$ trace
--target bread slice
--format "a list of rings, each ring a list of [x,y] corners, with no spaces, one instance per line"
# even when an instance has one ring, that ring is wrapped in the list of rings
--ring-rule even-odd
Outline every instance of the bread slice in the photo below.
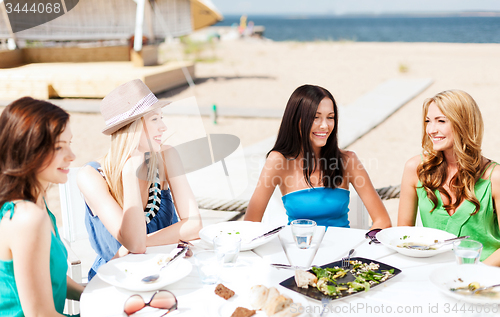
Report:
[[[316,276],[312,273],[307,271],[300,270],[296,270],[295,273],[295,281],[297,285],[297,287],[302,288],[308,288],[309,285],[315,287],[317,282],[318,281]]]
[[[304,312],[304,309],[300,303],[290,303],[292,304],[281,311],[273,315],[272,317],[294,317],[299,315]]]
[[[246,308],[242,307],[237,307],[231,316],[232,317],[249,317],[255,315],[256,311],[257,310],[250,310]]]
[[[268,316],[272,316],[288,307],[294,301],[288,297],[283,295],[279,295],[274,301],[264,308],[267,315]]]
[[[226,287],[222,284],[218,284],[215,289],[214,292],[219,296],[227,300],[236,294],[235,293],[235,292],[230,289]]]
[[[255,309],[259,310],[263,308],[266,303],[269,291],[267,287],[263,285],[257,285],[252,287],[249,294],[249,298],[251,306]]]

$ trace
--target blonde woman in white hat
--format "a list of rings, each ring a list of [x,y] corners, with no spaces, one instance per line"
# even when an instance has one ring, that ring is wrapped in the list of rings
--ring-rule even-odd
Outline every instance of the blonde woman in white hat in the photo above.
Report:
[[[100,109],[107,126],[102,132],[107,135],[111,135],[111,147],[106,155],[98,162],[91,162],[81,169],[78,175],[78,185],[85,198],[87,211],[85,221],[91,244],[98,255],[89,273],[89,281],[95,275],[99,267],[116,256],[119,249],[133,253],[144,253],[147,246],[152,246],[176,243],[181,239],[186,240],[197,239],[202,225],[196,201],[185,176],[181,171],[182,165],[176,152],[170,147],[161,144],[162,135],[167,129],[162,119],[162,107],[168,105],[168,101],[159,101],[143,82],[137,79],[120,86],[111,92],[102,100]]]

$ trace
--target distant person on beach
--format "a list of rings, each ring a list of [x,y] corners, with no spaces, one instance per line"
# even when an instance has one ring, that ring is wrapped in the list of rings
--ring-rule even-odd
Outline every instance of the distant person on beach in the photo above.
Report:
[[[481,146],[484,128],[481,113],[474,99],[468,94],[459,90],[447,90],[425,100],[423,106],[423,132],[422,143],[423,153],[412,158],[406,163],[402,179],[398,219],[398,226],[415,226],[418,206],[423,226],[444,230],[458,236],[467,235],[483,244],[481,260],[488,264],[500,265],[500,252],[493,253],[500,248],[500,232],[498,210],[500,210],[500,168],[496,168],[497,163],[481,155]]]
[[[143,82],[137,79],[120,86],[111,92],[102,100],[100,108],[106,123],[103,133],[111,136],[111,147],[106,155],[98,162],[91,162],[82,168],[77,177],[78,185],[86,200],[86,211],[85,220],[91,244],[98,255],[89,272],[89,281],[95,275],[99,267],[114,257],[128,253],[144,253],[147,246],[153,246],[177,243],[180,239],[189,240],[199,238],[198,233],[202,225],[196,201],[184,174],[178,171],[182,166],[176,151],[170,147],[163,145],[161,139],[166,127],[162,119],[162,108],[170,102],[159,101]]]
[[[50,184],[66,183],[70,164],[76,158],[70,148],[72,134],[69,125],[69,114],[53,104],[28,97],[24,97],[13,102],[6,107],[0,117],[0,290],[0,316],[62,316],[66,298],[78,300],[84,288],[67,276],[67,251],[59,236],[55,218],[48,208],[46,201],[46,192]]]
[[[266,162],[259,179],[257,187],[251,199],[244,220],[261,221],[267,205],[276,187],[280,188],[289,223],[296,219],[311,219],[323,226],[348,227],[349,184],[353,185],[366,206],[373,221],[373,228],[386,228],[392,225],[385,207],[374,188],[366,171],[354,152],[342,150],[338,147],[338,114],[336,102],[330,92],[320,86],[304,85],[295,90],[288,101],[280,127],[275,145],[268,154]]]

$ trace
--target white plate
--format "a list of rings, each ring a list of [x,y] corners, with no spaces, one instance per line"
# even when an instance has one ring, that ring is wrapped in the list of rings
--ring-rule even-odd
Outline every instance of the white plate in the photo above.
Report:
[[[435,250],[421,250],[398,247],[398,245],[411,242],[428,245],[434,243],[435,240],[444,240],[454,238],[457,236],[445,231],[432,228],[422,227],[393,227],[382,230],[375,237],[385,246],[407,256],[414,257],[430,257],[444,252],[451,251],[453,246],[453,244],[445,245]]]
[[[264,224],[260,222],[242,221],[232,221],[230,222],[223,222],[204,227],[199,233],[200,238],[211,245],[213,245],[213,240],[216,236],[223,235],[232,235],[239,236],[242,240],[241,251],[247,251],[257,247],[266,243],[277,237],[279,234],[274,234],[268,237],[258,239],[252,242],[249,241],[275,228],[275,227]]]
[[[249,294],[250,288],[246,291],[239,292],[235,291],[236,295],[228,300],[224,300],[224,299],[216,295],[213,301],[212,299],[208,307],[208,312],[210,317],[230,317],[233,313],[237,307],[243,307],[249,309],[253,309],[249,302]],[[308,307],[309,305],[306,299],[302,296],[294,292],[290,292],[286,290],[279,288],[280,294],[288,296],[292,299],[294,304],[300,303],[304,309],[302,314],[301,314],[296,317],[304,317],[309,316],[308,311],[309,311]],[[257,311],[253,317],[267,317],[266,313],[263,311]]]
[[[105,282],[118,287],[134,291],[150,291],[157,290],[165,286],[176,282],[189,274],[192,269],[192,264],[188,261],[182,258],[177,260],[162,270],[159,278],[156,282],[148,284],[141,281],[143,277],[157,273],[161,265],[158,262],[168,256],[167,254],[130,254],[124,257],[112,260],[102,266],[98,270],[97,275]]]
[[[500,297],[493,298],[475,295],[473,296],[458,293],[450,291],[450,288],[463,287],[473,282],[477,282],[482,286],[488,286],[500,283],[500,268],[480,264],[476,265],[470,264],[461,265],[453,264],[455,265],[445,266],[437,269],[430,275],[430,279],[433,284],[445,294],[458,300],[476,304],[495,303],[500,304]],[[498,291],[499,287],[495,290]],[[460,278],[462,282],[459,281]]]

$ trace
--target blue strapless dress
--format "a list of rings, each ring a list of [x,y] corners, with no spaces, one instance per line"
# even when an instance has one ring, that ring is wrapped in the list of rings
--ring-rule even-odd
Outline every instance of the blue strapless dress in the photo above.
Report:
[[[320,226],[344,227],[349,228],[348,211],[350,193],[347,189],[338,188],[334,189],[322,187],[309,188],[292,192],[281,197],[288,217],[288,225],[295,219],[307,219],[314,220]]]

